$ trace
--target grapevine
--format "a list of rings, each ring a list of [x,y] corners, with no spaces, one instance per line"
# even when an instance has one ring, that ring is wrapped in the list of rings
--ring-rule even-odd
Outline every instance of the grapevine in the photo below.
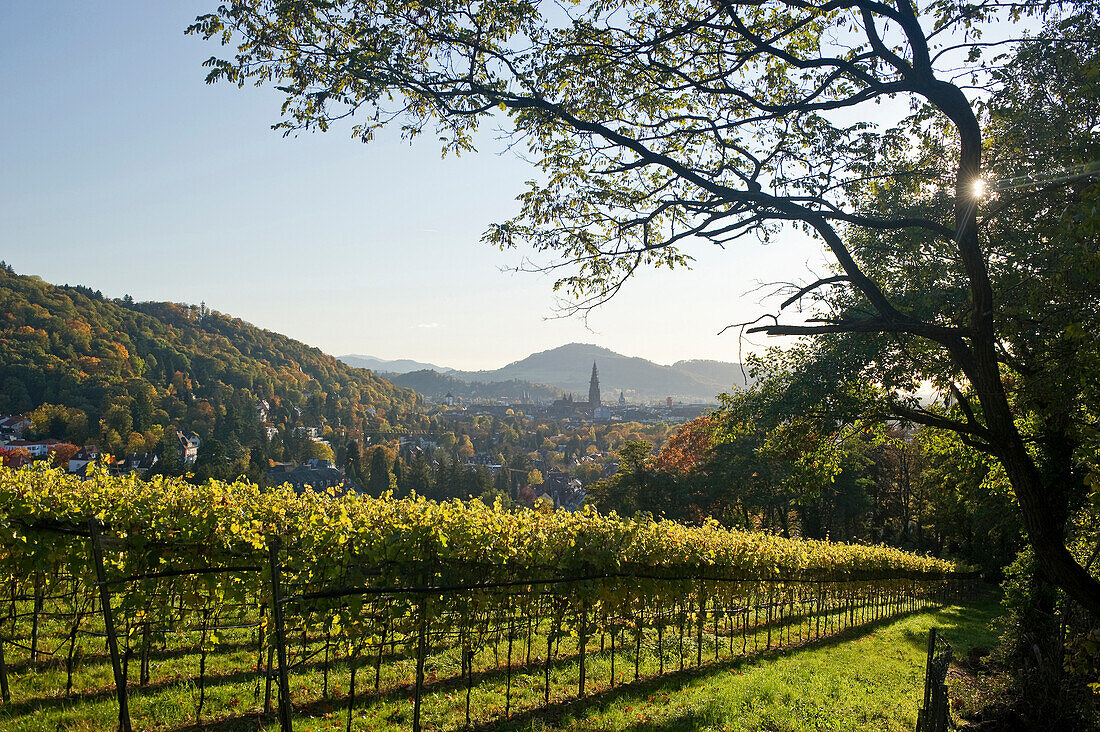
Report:
[[[279,667],[280,724],[291,726],[285,668],[323,662],[326,694],[334,657],[344,656],[351,676],[349,715],[355,704],[356,682],[378,689],[384,657],[416,659],[414,729],[419,729],[425,656],[458,653],[468,722],[475,667],[506,669],[510,715],[512,668],[542,662],[545,704],[552,698],[550,667],[567,657],[579,665],[576,693],[582,697],[594,682],[585,676],[589,659],[610,655],[610,684],[639,679],[645,654],[658,656],[656,673],[768,648],[795,645],[888,615],[948,600],[962,577],[949,562],[889,548],[792,539],[725,529],[713,521],[693,527],[662,519],[627,518],[586,509],[576,512],[507,511],[475,501],[438,503],[417,497],[379,499],[212,481],[197,486],[172,478],[111,477],[99,468],[86,481],[56,470],[34,467],[0,471],[0,577],[11,590],[0,626],[0,649],[48,611],[71,627],[69,647],[102,614],[124,644],[115,667],[136,654],[139,684],[149,683],[149,647],[189,633],[197,636],[202,693],[206,659],[227,632],[249,630],[256,644],[256,667],[268,680],[264,706],[271,706],[271,665]],[[124,710],[128,670],[123,668],[115,684]],[[106,599],[109,615],[94,610],[97,591]],[[91,540],[99,541],[100,559],[90,562]]]

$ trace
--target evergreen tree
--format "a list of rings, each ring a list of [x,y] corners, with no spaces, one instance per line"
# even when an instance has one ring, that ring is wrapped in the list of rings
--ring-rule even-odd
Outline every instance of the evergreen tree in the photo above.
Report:
[[[358,441],[351,440],[347,444],[345,449],[344,468],[346,478],[362,488],[364,483],[360,469],[360,465],[362,457]]]
[[[395,495],[403,496],[407,494],[407,469],[403,460],[399,453],[394,461],[393,470],[394,484],[396,488]]]
[[[369,494],[376,497],[396,487],[385,450],[381,447],[376,447],[371,457],[370,472],[367,488]]]

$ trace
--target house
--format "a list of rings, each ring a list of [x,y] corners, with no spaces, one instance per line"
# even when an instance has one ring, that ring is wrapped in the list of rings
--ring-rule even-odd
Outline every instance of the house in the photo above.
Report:
[[[342,470],[336,469],[330,461],[313,459],[305,466],[297,466],[290,464],[277,464],[268,469],[265,474],[268,485],[275,486],[290,484],[298,494],[308,490],[323,491],[333,487],[341,492],[358,491],[358,486],[347,478]]]
[[[19,468],[31,463],[33,459],[25,449],[12,447],[0,446],[0,465],[12,468]]]
[[[185,465],[193,465],[197,459],[198,451],[201,444],[201,441],[197,434],[193,433],[186,435],[181,431],[177,431],[177,436],[179,443],[179,455],[181,462]]]
[[[278,427],[271,425],[266,425],[264,427],[267,440],[269,441],[273,439],[278,432]]]
[[[22,439],[25,432],[33,427],[32,423],[26,418],[21,416],[8,415],[0,416],[0,441],[5,441],[11,439]]]
[[[23,448],[27,450],[33,459],[37,460],[47,456],[51,447],[57,444],[61,444],[61,440],[50,438],[45,440],[33,441],[18,439],[8,441],[7,447],[12,448]]]
[[[546,473],[543,489],[553,501],[553,505],[557,508],[562,508],[569,511],[575,511],[583,505],[586,495],[580,481],[557,469],[552,469]]]
[[[568,484],[571,478],[568,474],[556,468],[551,468],[544,477],[544,484],[547,490],[553,493],[557,491],[564,490]]]
[[[109,469],[112,475],[122,475],[133,472],[137,472],[143,474],[147,473],[158,461],[158,457],[152,453],[132,453],[113,462]]]
[[[77,473],[83,471],[88,464],[96,461],[99,456],[98,448],[93,445],[88,445],[81,448],[69,461],[67,469],[69,473]]]

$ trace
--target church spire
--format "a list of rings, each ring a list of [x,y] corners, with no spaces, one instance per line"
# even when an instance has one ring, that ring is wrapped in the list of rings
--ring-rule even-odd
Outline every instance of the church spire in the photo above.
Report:
[[[598,373],[595,361],[593,363],[589,389],[589,394],[588,405],[591,410],[601,405],[601,401],[599,384]]]

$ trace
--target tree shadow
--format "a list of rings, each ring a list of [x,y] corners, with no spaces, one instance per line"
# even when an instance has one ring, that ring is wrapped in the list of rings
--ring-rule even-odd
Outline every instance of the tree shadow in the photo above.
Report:
[[[986,635],[991,635],[990,624],[991,619],[998,614],[999,607],[991,601],[985,601],[975,605],[946,607],[935,611],[936,619],[933,626],[953,648],[957,656],[966,654],[976,638]],[[927,649],[928,633],[907,629],[903,631],[903,639],[916,649],[923,651]]]
[[[892,615],[816,638],[761,649],[718,660],[704,660],[703,665],[669,669],[663,674],[626,681],[572,698],[516,712],[507,717],[501,715],[471,725],[471,732],[487,732],[491,730],[528,728],[537,720],[554,724],[567,715],[581,715],[615,701],[636,695],[676,690],[691,680],[725,673],[752,664],[846,643],[910,616],[930,612],[926,609]],[[251,730],[274,721],[274,714],[251,709],[201,722],[193,722],[170,728],[172,732],[232,732]],[[369,681],[373,675],[373,663],[365,662],[360,666],[361,679],[368,682],[367,689],[356,694],[354,710],[367,709],[377,704],[408,700],[414,693],[413,683],[397,684],[375,691]],[[43,709],[71,704],[74,700],[109,700],[115,696],[114,686],[107,686],[86,694],[32,699],[5,705],[5,712],[12,718]],[[294,706],[294,715],[315,717],[331,712],[348,710],[348,696],[334,693],[328,698],[318,698]],[[229,684],[264,681],[263,671],[240,670],[232,672],[206,675],[204,683],[207,689]],[[423,695],[465,690],[467,678],[457,674],[423,684]],[[699,720],[695,715],[687,714],[664,722],[642,724],[638,728],[669,731],[697,729]],[[156,681],[143,687],[130,685],[130,698],[136,700],[182,682],[197,680],[180,677]],[[472,672],[468,681],[475,689],[481,684],[505,681],[508,671],[506,667],[495,667]],[[545,672],[547,665],[544,660],[530,663],[512,663],[512,676]],[[574,653],[555,658],[548,665],[552,672],[577,663],[578,656]],[[306,669],[316,671],[323,665],[318,661],[296,667],[296,672]],[[916,633],[909,641],[923,648],[927,638]],[[606,658],[611,651],[588,652],[588,659]],[[332,665],[347,674],[347,657]],[[968,616],[963,612],[955,612],[961,621]]]
[[[828,635],[785,646],[777,646],[716,661],[705,661],[702,665],[667,671],[662,675],[624,682],[585,695],[519,711],[508,717],[502,715],[471,725],[469,732],[489,732],[494,730],[529,729],[536,720],[556,726],[566,715],[578,716],[616,701],[638,695],[675,691],[691,680],[722,674],[761,661],[772,661],[785,656],[846,643],[912,615],[929,611],[916,610],[886,617]],[[171,728],[171,732],[235,732],[252,729],[274,720],[274,715],[249,712],[201,723],[195,723]],[[382,702],[408,700],[414,692],[413,684],[403,684],[377,692],[371,691],[356,695],[354,709],[365,709]],[[346,712],[349,703],[345,696],[312,701],[294,706],[293,714],[314,717],[337,711]],[[668,721],[641,723],[637,729],[671,731],[698,729],[700,718],[692,713]],[[423,695],[465,689],[466,678],[456,676],[424,684]],[[506,677],[507,669],[498,667],[472,673],[472,685],[500,680]],[[513,664],[512,673],[517,674],[545,671],[545,663]],[[571,655],[551,661],[551,670],[576,663],[577,656]],[[452,729],[461,729],[464,725],[458,722]],[[590,653],[595,658],[600,653]]]

